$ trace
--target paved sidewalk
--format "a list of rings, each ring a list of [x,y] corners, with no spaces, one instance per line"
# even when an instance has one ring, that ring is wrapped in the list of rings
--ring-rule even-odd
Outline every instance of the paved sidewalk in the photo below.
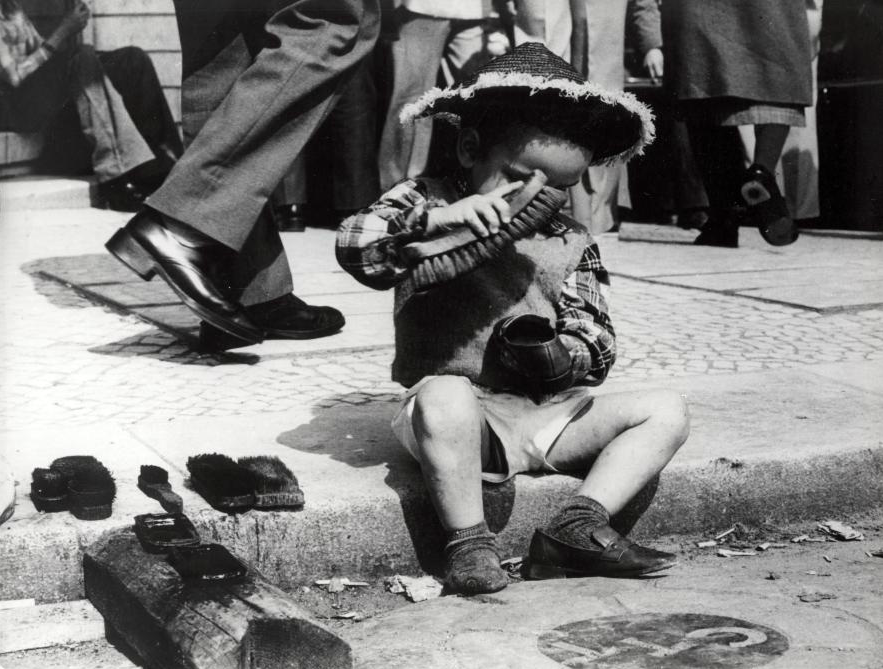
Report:
[[[127,217],[111,212],[82,209],[3,213],[0,229],[0,438],[20,484],[16,516],[0,528],[0,599],[22,597],[54,601],[81,597],[80,550],[103,531],[128,525],[133,514],[159,510],[133,486],[141,463],[167,466],[189,512],[206,535],[229,544],[282,584],[304,583],[334,567],[350,573],[375,574],[431,568],[441,540],[415,466],[393,441],[387,426],[400,388],[388,380],[392,355],[391,294],[369,291],[335,268],[332,233],[320,230],[287,235],[298,293],[313,302],[339,306],[349,322],[338,336],[303,342],[271,342],[217,357],[194,352],[183,342],[196,324],[160,281],[143,284],[107,257],[101,245]],[[694,434],[662,479],[657,496],[636,529],[642,536],[723,526],[735,520],[767,517],[792,519],[865,510],[883,500],[883,418],[878,409],[883,391],[883,292],[880,280],[883,240],[805,235],[795,245],[777,250],[764,244],[755,231],[743,231],[743,248],[735,250],[601,238],[602,253],[613,276],[613,316],[620,344],[618,364],[600,393],[639,387],[670,387],[690,395]],[[308,498],[302,513],[249,513],[229,518],[213,511],[184,485],[187,455],[207,452],[279,454],[299,476]],[[71,452],[95,453],[115,472],[120,491],[111,519],[81,524],[66,514],[38,515],[26,495],[32,468]],[[523,552],[532,529],[576,483],[569,477],[519,477],[515,485],[489,491],[488,504],[505,552]],[[668,234],[666,229],[642,228],[637,234]]]

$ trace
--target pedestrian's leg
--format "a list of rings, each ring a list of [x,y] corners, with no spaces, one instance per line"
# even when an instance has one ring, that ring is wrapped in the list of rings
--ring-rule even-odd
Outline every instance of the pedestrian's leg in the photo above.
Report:
[[[183,0],[177,3],[185,79],[202,83],[193,89],[206,92],[204,100],[193,99],[194,118],[206,118],[205,124],[185,121],[185,136],[193,140],[160,189],[148,199],[147,206],[108,242],[107,249],[145,279],[159,273],[190,309],[211,326],[246,343],[257,343],[277,329],[255,321],[230,292],[228,279],[238,251],[245,247],[273,190],[335,102],[336,92],[355,66],[374,47],[379,21],[377,0],[299,0],[286,5],[265,22],[267,13],[246,0]],[[290,294],[290,275],[283,255],[279,258],[262,257],[246,259],[247,268],[275,268],[256,275],[266,284],[256,287],[255,293],[283,297],[294,307],[285,314],[301,313],[305,304]],[[311,325],[331,313],[342,324],[342,316],[330,307],[308,313],[303,328],[281,332],[280,337],[318,336]],[[281,252],[281,242],[262,252]],[[268,313],[275,312],[280,303],[272,302]],[[267,234],[279,234],[272,226]]]
[[[754,126],[755,138],[754,163],[763,166],[769,173],[774,174],[790,129],[789,125],[771,124],[758,124]]]
[[[709,204],[702,178],[695,161],[686,124],[683,120],[675,119],[670,123],[671,152],[674,169],[673,180],[674,202],[678,217],[678,225],[685,228],[700,228],[708,219]]]
[[[153,151],[156,157],[169,165],[183,153],[181,138],[151,59],[142,49],[135,47],[126,47],[107,52],[98,52],[98,56],[108,78],[119,93],[136,127]]]
[[[76,96],[78,113],[83,131],[91,143],[93,169],[99,182],[106,182],[118,177],[153,159],[153,153],[139,132],[129,114],[121,97],[105,75],[99,59],[93,48],[82,44],[73,55],[72,82]]]
[[[467,77],[476,70],[489,62],[492,57],[487,50],[486,37],[482,23],[474,21],[453,21],[450,30],[450,35],[443,54],[442,67],[448,85],[453,85]]]
[[[446,571],[445,582],[454,591],[469,594],[498,591],[507,585],[508,578],[500,566],[494,543],[494,536],[488,529],[483,515],[481,480],[482,461],[490,456],[482,451],[483,414],[468,379],[452,376],[441,376],[430,380],[422,386],[416,395],[412,423],[418,446],[418,457],[431,500],[448,538],[445,550]]]
[[[425,169],[429,153],[432,130],[432,120],[427,118],[405,126],[399,122],[399,115],[404,105],[415,100],[424,92],[435,85],[444,47],[450,28],[450,21],[413,13],[400,7],[401,21],[399,39],[391,44],[393,75],[393,89],[380,143],[379,156],[380,188],[386,190],[403,178],[419,175]]]
[[[595,398],[566,428],[547,455],[547,463],[561,471],[589,471],[577,492],[558,512],[543,529],[536,532],[531,543],[529,568],[531,577],[542,578],[565,575],[637,575],[658,571],[674,565],[674,555],[639,546],[625,539],[609,526],[610,516],[619,512],[664,468],[689,435],[689,420],[686,405],[681,395],[668,391],[649,391],[606,395]]]
[[[702,177],[709,204],[708,218],[695,242],[697,244],[737,248],[739,219],[736,208],[739,202],[740,177],[744,171],[738,139],[738,130],[733,126],[729,127],[705,125],[691,121],[687,123],[689,140],[698,170]]]
[[[253,61],[238,76],[170,174],[164,185],[147,201],[150,206],[237,251],[242,248],[268,198],[335,102],[335,93],[356,66],[371,50],[377,33],[379,18],[376,0],[301,0],[289,3],[266,23],[266,30],[256,35],[242,35],[226,44],[193,75],[211,78],[226,58],[237,59],[236,43],[258,50]],[[216,11],[209,0],[204,0],[191,10],[178,4],[195,22]]]
[[[323,129],[327,131],[330,140],[331,160],[331,205],[338,219],[369,205],[380,195],[377,154],[376,129],[376,111],[377,97],[369,59],[362,62],[344,88]]]
[[[755,124],[755,139],[754,162],[743,175],[740,190],[741,199],[747,207],[748,216],[757,227],[765,241],[776,246],[786,245],[794,242],[799,234],[789,212],[787,204],[776,181],[775,171],[790,129],[788,125],[777,123]]]

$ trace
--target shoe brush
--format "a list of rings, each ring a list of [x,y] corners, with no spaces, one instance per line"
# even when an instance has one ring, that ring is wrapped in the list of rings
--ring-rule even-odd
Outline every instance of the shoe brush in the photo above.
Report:
[[[277,456],[251,456],[238,459],[238,464],[252,472],[255,479],[255,508],[302,508],[304,504],[304,496],[297,479],[288,467]]]
[[[69,510],[77,518],[83,520],[98,520],[108,518],[112,512],[112,505],[116,492],[116,487],[113,477],[105,466],[96,460],[94,464],[89,464],[76,470],[68,483]]]
[[[191,486],[212,506],[218,510],[231,513],[244,511],[254,506],[256,481],[251,471],[241,466],[231,458],[225,455],[214,453],[212,454],[202,454],[190,457],[187,462]]]
[[[43,512],[55,512],[68,510],[68,493],[67,486],[69,478],[57,469],[47,468],[35,468],[32,473],[31,493],[30,497],[36,509]]]
[[[167,513],[183,513],[183,499],[173,491],[169,479],[168,470],[155,465],[141,465],[137,485],[147,496],[157,500]]]

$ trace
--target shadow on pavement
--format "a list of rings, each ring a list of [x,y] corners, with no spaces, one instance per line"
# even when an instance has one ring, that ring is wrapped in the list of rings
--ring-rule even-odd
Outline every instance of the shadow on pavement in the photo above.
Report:
[[[397,441],[390,427],[391,420],[399,403],[395,401],[365,401],[364,394],[350,393],[328,397],[337,405],[319,410],[310,422],[277,436],[277,442],[290,448],[310,453],[328,455],[334,460],[355,468],[385,465],[387,470],[384,482],[398,496],[404,518],[421,568],[430,573],[440,573],[442,553],[445,541],[444,533],[429,499],[417,463]],[[507,525],[514,505],[516,492],[514,479],[503,484],[483,486],[485,516],[492,531],[499,532]]]
[[[61,308],[83,308],[95,305],[106,307],[123,314],[136,316],[155,327],[132,337],[91,347],[88,352],[119,357],[147,357],[176,364],[210,366],[229,364],[256,364],[260,359],[256,354],[228,352],[215,354],[198,351],[198,321],[163,281],[143,282],[109,255],[91,254],[78,256],[46,258],[25,263],[21,268],[33,281],[36,292],[45,297],[54,306]]]

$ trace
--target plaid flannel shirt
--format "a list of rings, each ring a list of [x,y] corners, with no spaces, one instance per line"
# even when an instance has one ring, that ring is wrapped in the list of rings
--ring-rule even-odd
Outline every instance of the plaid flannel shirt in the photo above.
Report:
[[[397,250],[403,245],[424,236],[426,213],[431,207],[446,206],[447,202],[430,199],[424,182],[409,179],[399,183],[384,194],[373,204],[345,220],[337,233],[336,254],[340,266],[366,286],[380,290],[388,289],[402,282],[409,274]],[[576,268],[565,280],[555,309],[557,314],[556,329],[570,352],[576,380],[588,385],[598,385],[605,379],[616,357],[615,334],[606,304],[610,277],[601,262],[597,244],[591,238]]]

